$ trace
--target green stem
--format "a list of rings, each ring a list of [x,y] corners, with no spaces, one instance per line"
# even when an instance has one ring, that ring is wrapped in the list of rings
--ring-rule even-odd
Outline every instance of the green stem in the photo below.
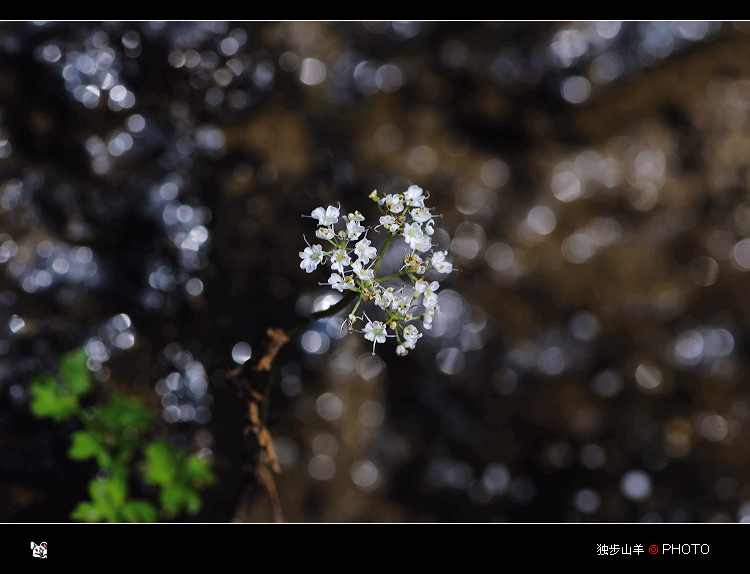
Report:
[[[389,234],[377,259],[373,267],[373,275],[376,273],[383,259],[387,249],[390,243],[394,236],[393,234]]]
[[[319,311],[312,313],[305,319],[287,331],[286,333],[289,339],[290,339],[307,326],[317,320],[334,315],[346,307],[360,292],[349,290],[337,303],[324,310]]]
[[[380,278],[376,278],[376,281],[381,282],[391,279],[392,279],[406,275],[409,275],[410,271],[406,270],[408,271],[398,272],[391,275]]]
[[[360,296],[350,313],[350,314],[354,314],[362,301],[362,297],[360,294]]]

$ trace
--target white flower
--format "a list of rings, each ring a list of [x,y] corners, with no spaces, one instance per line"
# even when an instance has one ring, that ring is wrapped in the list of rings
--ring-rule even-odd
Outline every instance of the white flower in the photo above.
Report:
[[[415,282],[415,289],[418,293],[423,294],[428,290],[432,291],[436,291],[439,287],[439,283],[436,281],[429,283],[421,277],[420,279]]]
[[[375,296],[375,304],[382,309],[389,308],[396,296],[394,292],[393,287],[389,287],[386,289],[380,289],[376,291]]]
[[[390,305],[397,295],[396,294],[393,287],[389,287],[383,290],[383,295],[384,299],[388,301],[388,305]]]
[[[378,321],[368,321],[368,322],[364,329],[366,339],[378,343],[384,343],[386,340],[386,327],[382,322]]]
[[[398,230],[400,226],[395,217],[391,215],[385,215],[380,217],[379,221],[381,225],[385,227],[388,231],[395,234]]]
[[[310,273],[317,268],[318,264],[322,262],[324,256],[321,245],[307,246],[303,252],[299,252],[299,255],[302,260],[299,267],[303,269],[308,273]]]
[[[429,251],[432,246],[431,240],[429,235],[422,233],[420,237],[416,240],[416,250],[421,252],[425,252]]]
[[[427,309],[434,308],[438,303],[438,295],[433,292],[429,293],[425,293],[423,297],[423,304]]]
[[[389,307],[390,301],[386,298],[384,290],[377,289],[375,293],[374,300],[375,305],[384,310]]]
[[[417,340],[422,337],[422,333],[421,333],[412,325],[408,325],[410,326],[405,327],[403,333],[404,339],[405,339],[403,344],[406,349],[414,349]]]
[[[334,273],[330,275],[330,276],[327,284],[331,285],[333,289],[337,290],[342,293],[345,287],[342,277],[338,273]]]
[[[422,337],[422,333],[421,333],[412,325],[408,325],[410,326],[405,327],[403,333],[404,339],[403,346],[407,349],[414,349],[417,340]]]
[[[370,260],[375,259],[377,253],[377,249],[371,246],[370,247],[371,243],[368,239],[364,238],[362,240],[358,241],[355,245],[354,251],[358,258],[363,264],[367,264]]]
[[[374,272],[371,268],[367,269],[364,268],[361,260],[356,260],[351,266],[354,272],[361,280],[366,281],[371,281],[374,277]]]
[[[320,226],[329,226],[334,224],[338,221],[340,208],[332,206],[328,206],[328,208],[319,207],[313,210],[311,214],[312,218],[318,219]]]
[[[432,327],[432,323],[435,315],[439,310],[439,305],[435,305],[434,307],[426,309],[423,317],[423,325],[425,329],[430,330]]]
[[[409,325],[404,328],[403,334],[406,339],[411,339],[415,340],[419,339],[422,335],[417,329],[414,325]]]
[[[374,353],[376,343],[384,343],[386,340],[386,327],[381,321],[370,321],[368,317],[368,322],[364,329],[364,338],[373,342],[373,355]]]
[[[419,207],[411,210],[411,214],[414,221],[421,223],[429,222],[432,218],[432,215],[430,213],[428,208],[423,207]]]
[[[316,231],[316,236],[321,239],[330,240],[334,238],[335,234],[331,227],[319,227]]]
[[[431,261],[432,266],[440,273],[450,273],[453,269],[452,263],[444,261],[448,251],[440,251],[433,254]]]
[[[404,209],[403,199],[399,195],[393,194],[388,194],[383,200],[386,206],[389,211],[396,214],[401,213]]]
[[[353,212],[355,213],[350,213],[346,216],[347,222],[351,222],[354,221],[358,222],[363,221],[365,220],[364,216],[358,211]]]
[[[404,194],[404,198],[408,205],[411,205],[419,207],[424,207],[423,189],[415,185],[413,185],[408,188]]]
[[[425,225],[424,231],[428,236],[432,236],[434,233],[434,221],[430,219]]]
[[[419,223],[409,223],[404,228],[403,235],[404,239],[411,249],[416,249],[420,241],[424,235],[422,231]]]
[[[347,265],[349,265],[351,260],[348,254],[342,249],[337,249],[331,257],[331,268],[335,271],[345,272],[344,267]]]
[[[428,309],[433,308],[437,305],[438,297],[436,292],[439,288],[440,284],[436,281],[429,283],[423,279],[419,279],[415,284],[415,290],[423,295],[423,304]]]
[[[395,297],[391,304],[392,310],[396,311],[402,315],[405,315],[408,311],[411,305],[411,296],[402,296],[400,297]]]
[[[396,352],[398,356],[404,356],[409,353],[408,352],[403,344],[402,345],[398,345],[396,349]]]
[[[348,239],[355,240],[359,238],[361,234],[365,231],[365,228],[360,224],[358,220],[349,220],[346,225]]]
[[[432,281],[425,290],[424,293],[427,294],[438,290],[440,286],[439,282],[437,281]]]

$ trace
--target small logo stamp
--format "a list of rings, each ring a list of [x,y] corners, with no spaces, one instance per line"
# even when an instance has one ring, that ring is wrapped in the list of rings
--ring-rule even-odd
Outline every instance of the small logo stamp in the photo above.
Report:
[[[32,553],[33,557],[47,559],[47,542],[42,542],[38,545],[32,541],[31,544]]]

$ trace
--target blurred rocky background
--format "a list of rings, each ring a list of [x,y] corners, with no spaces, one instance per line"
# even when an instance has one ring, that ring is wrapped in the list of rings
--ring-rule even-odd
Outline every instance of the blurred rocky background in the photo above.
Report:
[[[733,522],[750,520],[750,194],[750,28],[743,23],[691,22],[11,22],[0,25],[0,521],[62,523],[85,493],[92,467],[66,459],[72,426],[39,421],[28,412],[28,386],[34,375],[55,370],[60,353],[84,345],[98,386],[139,396],[161,414],[160,430],[185,449],[212,457],[219,482],[207,492],[199,522],[273,521],[272,505],[247,469],[252,455],[243,436],[246,408],[225,372],[261,356],[268,327],[289,327],[335,300],[323,272],[306,275],[297,256],[314,227],[299,215],[332,203],[374,217],[369,192],[398,193],[415,183],[429,192],[439,214],[436,236],[459,270],[441,283],[441,315],[408,357],[397,357],[392,344],[379,345],[376,356],[361,335],[345,335],[339,317],[315,322],[281,351],[268,420],[282,469],[275,481],[285,520],[312,522],[568,522]]]

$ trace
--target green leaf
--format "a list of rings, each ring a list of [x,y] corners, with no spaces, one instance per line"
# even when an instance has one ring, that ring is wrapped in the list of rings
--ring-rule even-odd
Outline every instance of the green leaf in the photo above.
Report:
[[[70,515],[71,519],[81,522],[96,523],[101,522],[104,517],[98,507],[90,502],[86,501],[82,501],[75,508]]]
[[[174,484],[164,488],[160,491],[159,498],[162,505],[169,511],[174,514],[179,514],[185,508],[189,513],[194,514],[200,510],[202,502],[199,493],[194,489],[189,486],[182,484]]]
[[[96,416],[104,426],[120,434],[125,428],[132,427],[140,431],[144,431],[149,428],[153,420],[153,414],[147,409],[143,407],[138,399],[134,398],[125,398],[117,393],[113,395],[108,403],[98,408]]]
[[[106,502],[107,490],[105,486],[104,487],[104,482],[94,477],[89,483],[89,494],[93,502],[103,501]]]
[[[107,454],[104,446],[100,437],[97,433],[87,430],[81,430],[73,433],[71,446],[68,451],[69,458],[76,460],[86,460],[90,458],[99,457],[103,454]],[[103,466],[100,461],[100,466]]]
[[[90,391],[91,387],[91,374],[87,366],[88,357],[82,347],[63,356],[60,361],[59,373],[70,392],[74,396],[79,397]]]
[[[117,491],[122,489],[125,484],[111,477],[105,481],[95,478],[90,481],[88,490],[91,498],[91,502],[82,502],[74,511],[72,517],[75,519],[90,522],[117,522],[118,514],[118,509],[122,504],[122,500],[119,505],[115,503],[119,497]]]
[[[120,476],[112,475],[105,483],[107,490],[108,497],[116,507],[120,507],[124,505],[128,490],[128,486],[124,476]]]
[[[110,458],[111,464],[123,467],[128,466],[134,453],[139,446],[138,440],[126,439],[119,437],[115,440],[114,453]]]
[[[198,485],[203,484],[210,484],[215,480],[215,476],[209,466],[209,462],[207,458],[201,458],[194,454],[187,457],[184,463],[184,470],[188,480],[194,484]]]
[[[126,521],[133,523],[156,522],[158,517],[158,511],[156,507],[148,501],[140,499],[136,499],[128,502],[121,510],[121,514]]]
[[[92,501],[99,506],[105,506],[108,508],[119,508],[124,504],[127,493],[127,483],[124,471],[112,473],[105,481],[95,478],[89,482],[89,491]]]
[[[61,393],[57,380],[51,376],[36,377],[30,386],[30,391],[33,397],[30,406],[32,413],[36,416],[40,418],[50,417],[58,423],[74,415],[79,404],[75,396]]]
[[[194,515],[198,513],[202,506],[202,499],[200,494],[197,490],[193,489],[189,489],[189,491],[186,495],[186,503],[187,511],[190,515]]]
[[[145,463],[143,471],[143,477],[149,482],[163,486],[170,486],[174,481],[178,466],[180,452],[163,441],[153,441],[144,448],[145,459]]]

